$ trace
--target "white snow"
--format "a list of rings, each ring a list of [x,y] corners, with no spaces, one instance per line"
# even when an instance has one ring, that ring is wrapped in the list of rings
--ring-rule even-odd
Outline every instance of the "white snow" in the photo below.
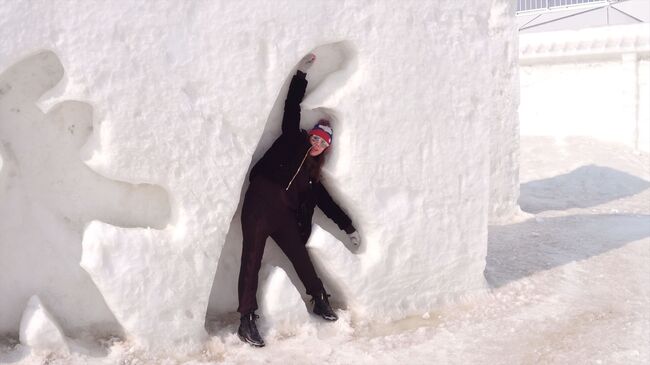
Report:
[[[93,130],[91,105],[78,101],[67,101],[53,105],[45,114],[36,105],[37,99],[63,77],[63,68],[53,52],[39,52],[19,63],[2,74],[0,82],[0,151],[4,160],[0,176],[0,261],[5,274],[0,276],[0,331],[17,331],[24,304],[33,293],[38,293],[67,330],[73,331],[90,326],[100,332],[118,332],[120,327],[110,324],[115,321],[96,287],[79,265],[82,233],[86,224],[93,219],[125,227],[136,226],[164,227],[170,210],[166,195],[162,189],[145,184],[137,185],[118,182],[105,178],[88,168],[79,156],[80,149]]]
[[[401,2],[265,1],[125,2],[67,1],[0,2],[0,56],[0,335],[0,364],[179,364],[348,363],[643,364],[650,362],[650,188],[649,155],[628,140],[634,116],[639,143],[647,126],[638,122],[647,115],[648,82],[612,95],[588,92],[601,107],[609,98],[617,102],[611,111],[588,114],[599,121],[598,137],[607,136],[618,116],[625,115],[626,130],[612,139],[594,139],[588,123],[563,124],[547,119],[551,132],[532,131],[519,142],[516,50],[512,1]],[[268,347],[256,350],[237,339],[237,277],[241,247],[240,202],[247,171],[278,134],[283,101],[296,61],[312,50],[317,56],[304,105],[303,128],[325,114],[334,117],[334,148],[325,168],[325,183],[361,232],[365,247],[355,252],[340,230],[318,213],[308,247],[340,318],[333,324],[309,313],[308,298],[286,258],[269,239],[260,276],[260,328]],[[625,56],[622,77],[609,72],[604,80],[631,83],[633,70],[641,82],[649,77],[646,56]],[[565,74],[545,81],[599,74],[598,69]],[[25,311],[25,302],[36,292],[50,311],[33,299]],[[554,139],[560,126],[571,132]],[[526,214],[518,214],[517,200]]]
[[[29,299],[21,320],[20,331],[20,341],[22,345],[27,346],[36,354],[40,354],[52,352],[67,353],[68,347],[65,338],[61,329],[52,316],[44,306],[38,296],[34,295]]]
[[[304,106],[303,127],[308,127],[323,113],[334,117],[334,147],[325,169],[325,181],[333,196],[351,216],[365,243],[360,253],[345,249],[345,236],[317,216],[317,223],[341,242],[324,235],[313,249],[327,287],[335,294],[342,316],[365,322],[386,321],[424,314],[440,303],[458,300],[469,292],[486,288],[484,276],[488,215],[511,214],[517,197],[516,99],[513,3],[509,1],[426,3],[410,0],[395,6],[373,1],[337,2],[261,1],[158,2],[44,1],[23,2],[1,1],[0,27],[7,36],[0,38],[0,131],[2,162],[0,173],[0,264],[4,272],[0,279],[0,332],[16,332],[21,306],[36,291],[51,307],[67,334],[121,335],[141,351],[194,353],[205,344],[204,318],[234,316],[240,239],[237,209],[248,169],[277,135],[287,83],[299,58],[313,50],[320,59],[309,75],[310,85]],[[278,265],[292,278],[291,269],[270,240],[264,272]],[[344,320],[329,329],[308,329],[327,337],[350,332],[351,324]],[[294,292],[289,316],[305,316]],[[282,300],[267,292],[262,301]],[[283,320],[277,311],[268,320]]]
[[[308,321],[309,315],[303,302],[300,294],[285,272],[280,268],[267,266],[271,272],[269,273],[262,273],[267,279],[264,287],[260,289],[260,296],[263,300],[260,304],[260,316],[259,327],[260,331],[274,335],[277,333],[288,335],[295,333],[295,328]]]
[[[160,246],[159,242],[165,238],[163,232],[150,229],[131,229],[126,234],[116,227],[94,221],[86,229],[84,233],[81,265],[91,276],[128,337],[141,347],[155,348],[158,343],[172,343],[180,338],[191,338],[200,343],[207,337],[202,326],[191,326],[186,323],[198,322],[203,323],[205,316],[205,308],[207,299],[191,301],[179,294],[180,288],[189,291],[201,282],[188,274],[206,265],[210,258],[203,252],[193,251],[189,248],[178,251],[166,246]],[[163,325],[174,330],[163,330]]]
[[[489,55],[494,61],[490,73],[495,80],[504,80],[504,84],[493,90],[490,97],[491,102],[486,105],[487,110],[479,110],[480,118],[489,118],[490,132],[490,142],[489,217],[490,223],[505,222],[515,219],[521,218],[522,214],[517,205],[519,194],[519,117],[518,113],[519,99],[519,62],[518,43],[510,41],[518,35],[517,28],[513,25],[514,19],[506,15],[512,13],[515,1],[507,2],[494,2],[489,17],[489,34],[490,50]]]

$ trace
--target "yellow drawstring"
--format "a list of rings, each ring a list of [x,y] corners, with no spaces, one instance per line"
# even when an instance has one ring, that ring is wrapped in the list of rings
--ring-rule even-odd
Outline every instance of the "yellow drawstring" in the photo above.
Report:
[[[306,159],[309,152],[313,147],[312,145],[307,151],[304,156],[301,163],[296,172],[293,176],[286,188],[285,191],[288,191],[289,188],[292,183],[299,172],[301,168],[304,163],[305,159]]]

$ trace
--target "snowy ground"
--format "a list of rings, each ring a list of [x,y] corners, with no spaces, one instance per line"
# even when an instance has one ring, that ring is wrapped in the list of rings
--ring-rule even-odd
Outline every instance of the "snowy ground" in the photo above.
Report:
[[[646,154],[638,154],[625,147],[584,139],[570,139],[562,141],[538,137],[523,137],[521,145],[521,208],[532,214],[522,222],[490,227],[486,275],[491,287],[489,293],[476,294],[423,316],[383,325],[366,325],[344,313],[339,321],[333,324],[323,322],[314,317],[302,327],[286,333],[264,333],[268,347],[255,349],[241,343],[235,336],[237,317],[210,323],[211,339],[202,356],[196,358],[154,359],[130,349],[128,344],[117,340],[105,341],[94,349],[80,341],[73,343],[71,355],[42,357],[30,354],[13,339],[0,339],[0,364],[193,364],[309,364],[313,363],[348,364],[650,364],[650,176],[650,157]]]

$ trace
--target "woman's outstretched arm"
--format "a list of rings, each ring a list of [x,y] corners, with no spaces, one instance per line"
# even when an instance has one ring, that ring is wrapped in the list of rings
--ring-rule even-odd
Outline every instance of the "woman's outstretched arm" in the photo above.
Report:
[[[300,104],[302,102],[305,92],[307,84],[306,73],[298,70],[292,79],[287,96],[285,100],[284,111],[282,122],[282,133],[295,133],[299,131],[301,111]]]
[[[349,216],[336,204],[322,184],[319,182],[314,184],[314,189],[316,193],[317,201],[317,205],[323,212],[328,217],[342,230],[349,234],[355,231],[355,229]]]
[[[307,84],[306,75],[307,70],[314,64],[316,57],[314,54],[310,53],[301,60],[298,66],[298,70],[292,79],[287,96],[285,100],[284,111],[282,122],[282,133],[295,133],[300,131],[300,121],[301,111],[300,104],[303,100]]]

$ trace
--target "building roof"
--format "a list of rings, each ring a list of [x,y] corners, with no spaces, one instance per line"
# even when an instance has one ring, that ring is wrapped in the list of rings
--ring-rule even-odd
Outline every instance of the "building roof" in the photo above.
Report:
[[[529,64],[539,62],[569,62],[583,58],[592,59],[599,58],[604,59],[619,58],[625,54],[635,54],[639,57],[648,57],[650,53],[650,23],[638,23],[605,27],[598,27],[581,29],[521,34],[519,38],[519,54],[520,64]]]
[[[599,1],[559,6],[559,5],[517,12],[517,17],[520,33],[526,33],[568,30],[606,26],[643,23],[650,23],[650,0],[628,0],[626,1]],[[559,1],[551,2],[546,1],[542,3],[553,5]]]

